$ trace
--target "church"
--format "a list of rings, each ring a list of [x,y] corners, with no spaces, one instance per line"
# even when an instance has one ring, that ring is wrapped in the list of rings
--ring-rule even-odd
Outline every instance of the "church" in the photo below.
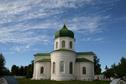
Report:
[[[46,79],[59,81],[72,80],[85,80],[89,81],[94,80],[94,59],[95,53],[91,52],[77,52],[74,50],[75,38],[74,33],[70,30],[68,29],[66,25],[64,25],[60,30],[55,33],[54,44],[54,50],[52,52],[48,53],[36,53],[34,56],[34,65],[33,78],[31,79],[38,80],[42,80]]]

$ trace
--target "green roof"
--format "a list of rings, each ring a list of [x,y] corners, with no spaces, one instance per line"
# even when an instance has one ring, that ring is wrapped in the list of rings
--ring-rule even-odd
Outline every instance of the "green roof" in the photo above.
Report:
[[[39,59],[41,60],[37,60],[36,62],[51,62],[51,59]]]
[[[78,55],[95,55],[95,53],[93,52],[76,52],[77,56]],[[37,53],[33,56],[50,56],[50,53]],[[51,52],[60,51],[70,51],[75,52],[75,51],[70,50],[66,49],[59,49]]]
[[[93,62],[89,60],[84,58],[76,58],[76,62]]]
[[[51,52],[60,51],[69,51],[77,53],[75,51],[67,49],[57,49],[59,50],[55,50]]]
[[[93,52],[77,52],[77,55],[95,55],[95,53]]]
[[[64,26],[61,28],[63,29],[61,29],[55,33],[55,38],[62,37],[67,37],[74,38],[74,34],[70,29],[69,31],[65,24],[64,23]]]
[[[50,53],[37,53],[33,56],[50,56]]]

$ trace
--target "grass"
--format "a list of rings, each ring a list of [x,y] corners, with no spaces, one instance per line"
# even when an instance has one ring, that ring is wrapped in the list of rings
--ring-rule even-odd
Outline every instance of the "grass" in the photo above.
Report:
[[[23,79],[17,79],[19,83],[20,84],[109,84],[109,81],[79,81],[75,80],[71,81],[58,81],[44,80],[37,80]]]

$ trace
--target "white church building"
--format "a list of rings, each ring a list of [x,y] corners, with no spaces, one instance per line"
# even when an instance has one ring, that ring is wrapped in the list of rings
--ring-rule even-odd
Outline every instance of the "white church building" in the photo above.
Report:
[[[47,79],[60,81],[69,80],[94,80],[94,58],[95,54],[92,52],[77,52],[74,50],[74,46],[75,40],[74,33],[65,26],[67,25],[64,25],[60,30],[55,33],[54,46],[54,50],[52,52],[48,53],[38,53],[34,55],[35,57],[34,62],[34,66],[33,77],[32,79],[38,80],[43,79]]]

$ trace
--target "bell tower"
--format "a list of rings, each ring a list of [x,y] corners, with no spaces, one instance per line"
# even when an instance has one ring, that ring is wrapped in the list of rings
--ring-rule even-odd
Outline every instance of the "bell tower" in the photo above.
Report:
[[[64,23],[64,26],[61,28],[63,29],[61,29],[55,33],[55,37],[54,46],[54,50],[62,49],[73,50],[74,50],[74,34],[70,29],[69,31],[65,24]]]
[[[75,62],[76,54],[74,50],[74,33],[66,27],[65,23],[64,25],[60,30],[55,33],[54,47],[54,51],[51,52],[51,66],[52,64],[51,71],[51,80],[74,80],[74,74]]]

